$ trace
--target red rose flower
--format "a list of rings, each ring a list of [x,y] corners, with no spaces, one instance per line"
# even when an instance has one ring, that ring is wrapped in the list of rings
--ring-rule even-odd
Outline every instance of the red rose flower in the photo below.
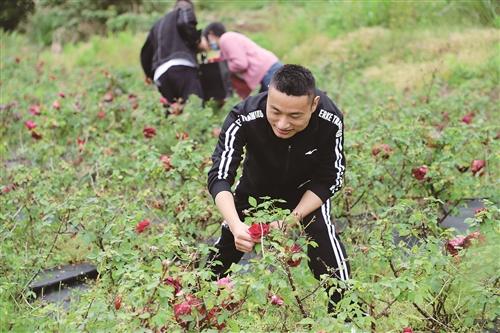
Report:
[[[5,194],[6,194],[17,188],[17,184],[16,183],[12,183],[7,185],[2,188],[2,193]]]
[[[426,165],[422,165],[422,166],[412,169],[412,174],[414,178],[420,181],[424,180],[428,171],[428,167]]]
[[[375,157],[381,153],[382,151],[381,157],[385,159],[389,158],[393,151],[391,147],[387,144],[383,143],[385,144],[381,144],[375,145],[372,149],[372,155]]]
[[[476,216],[482,213],[482,212],[486,212],[487,210],[486,206],[481,208],[474,209],[476,210],[474,212]]]
[[[137,96],[134,94],[129,94],[128,97],[129,101],[131,105],[132,109],[134,109],[134,110],[138,108],[139,104],[138,103]]]
[[[446,242],[446,248],[449,253],[453,256],[459,255],[458,254],[458,252],[460,248],[462,248],[465,238],[464,236],[458,236]]]
[[[156,129],[152,127],[144,127],[143,132],[144,137],[149,139],[154,137],[156,134]]]
[[[474,117],[474,113],[471,112],[464,116],[461,120],[463,123],[468,124],[472,123],[473,117]]]
[[[104,119],[106,115],[107,114],[103,111],[99,111],[97,114],[97,117],[100,119]]]
[[[59,97],[64,98],[66,97],[65,93],[63,92],[59,92],[58,95]]]
[[[484,160],[473,160],[471,164],[471,170],[474,176],[475,175],[479,172],[485,167],[486,163]]]
[[[474,232],[470,234],[464,237],[465,236],[458,236],[455,238],[447,241],[446,244],[446,248],[449,253],[453,256],[459,255],[458,254],[458,250],[468,248],[471,244],[471,240],[476,239],[481,239],[482,235],[478,232]]]
[[[176,318],[177,318],[184,315],[188,315],[191,313],[192,309],[192,308],[188,301],[184,301],[184,302],[174,305],[174,314]]]
[[[411,327],[407,327],[403,329],[403,333],[413,333],[413,331]]]
[[[146,219],[137,224],[135,229],[137,233],[141,233],[144,232],[145,229],[149,227],[150,223],[150,221]]]
[[[119,310],[121,308],[122,300],[121,296],[117,295],[114,300],[114,306],[116,310]]]
[[[284,303],[283,299],[277,295],[273,294],[271,295],[269,295],[269,299],[272,305],[282,306]]]
[[[254,241],[257,241],[268,234],[270,230],[270,226],[268,224],[258,223],[253,223],[248,230],[249,233],[251,237]]]
[[[296,267],[296,266],[300,265],[301,259],[302,258],[299,258],[295,260],[293,258],[293,254],[300,253],[302,249],[301,248],[298,244],[294,244],[291,248],[287,249],[290,254],[290,258],[287,262],[288,265],[292,267]]]
[[[24,123],[24,124],[27,129],[31,131],[32,130],[36,128],[37,126],[35,122],[31,120],[29,120]]]
[[[40,105],[34,104],[29,107],[29,111],[32,115],[37,116],[41,114],[41,109]]]

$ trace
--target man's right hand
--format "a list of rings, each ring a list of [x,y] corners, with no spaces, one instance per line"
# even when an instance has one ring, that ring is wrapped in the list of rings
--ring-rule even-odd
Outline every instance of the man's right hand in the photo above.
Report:
[[[241,221],[228,224],[231,231],[234,237],[235,245],[236,249],[242,252],[246,252],[247,253],[252,251],[255,244],[248,232],[249,227]]]

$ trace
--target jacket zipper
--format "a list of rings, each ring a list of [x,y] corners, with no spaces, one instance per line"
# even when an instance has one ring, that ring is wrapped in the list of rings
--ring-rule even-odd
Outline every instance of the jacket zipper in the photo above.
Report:
[[[286,157],[285,171],[283,175],[283,184],[286,180],[286,178],[289,170],[289,166],[290,160],[291,150],[292,146],[290,145],[288,145],[287,158]]]

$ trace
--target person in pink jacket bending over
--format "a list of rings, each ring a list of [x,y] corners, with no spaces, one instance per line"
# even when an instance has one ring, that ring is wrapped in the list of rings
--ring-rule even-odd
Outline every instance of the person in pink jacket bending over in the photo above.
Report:
[[[267,91],[272,76],[277,70],[283,66],[275,54],[261,47],[244,35],[237,32],[227,31],[222,23],[218,22],[212,22],[203,30],[203,36],[207,41],[211,50],[220,50],[221,58],[227,61],[230,72],[242,79],[252,91],[260,85],[260,92]]]

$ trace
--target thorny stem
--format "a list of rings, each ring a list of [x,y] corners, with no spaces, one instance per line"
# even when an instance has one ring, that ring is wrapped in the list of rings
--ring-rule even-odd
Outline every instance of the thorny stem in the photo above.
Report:
[[[294,282],[290,269],[286,263],[282,261],[282,265],[284,268],[289,282],[291,287],[298,306],[304,318],[307,318],[308,316],[304,308],[303,304],[301,300],[297,294],[297,289]]]

